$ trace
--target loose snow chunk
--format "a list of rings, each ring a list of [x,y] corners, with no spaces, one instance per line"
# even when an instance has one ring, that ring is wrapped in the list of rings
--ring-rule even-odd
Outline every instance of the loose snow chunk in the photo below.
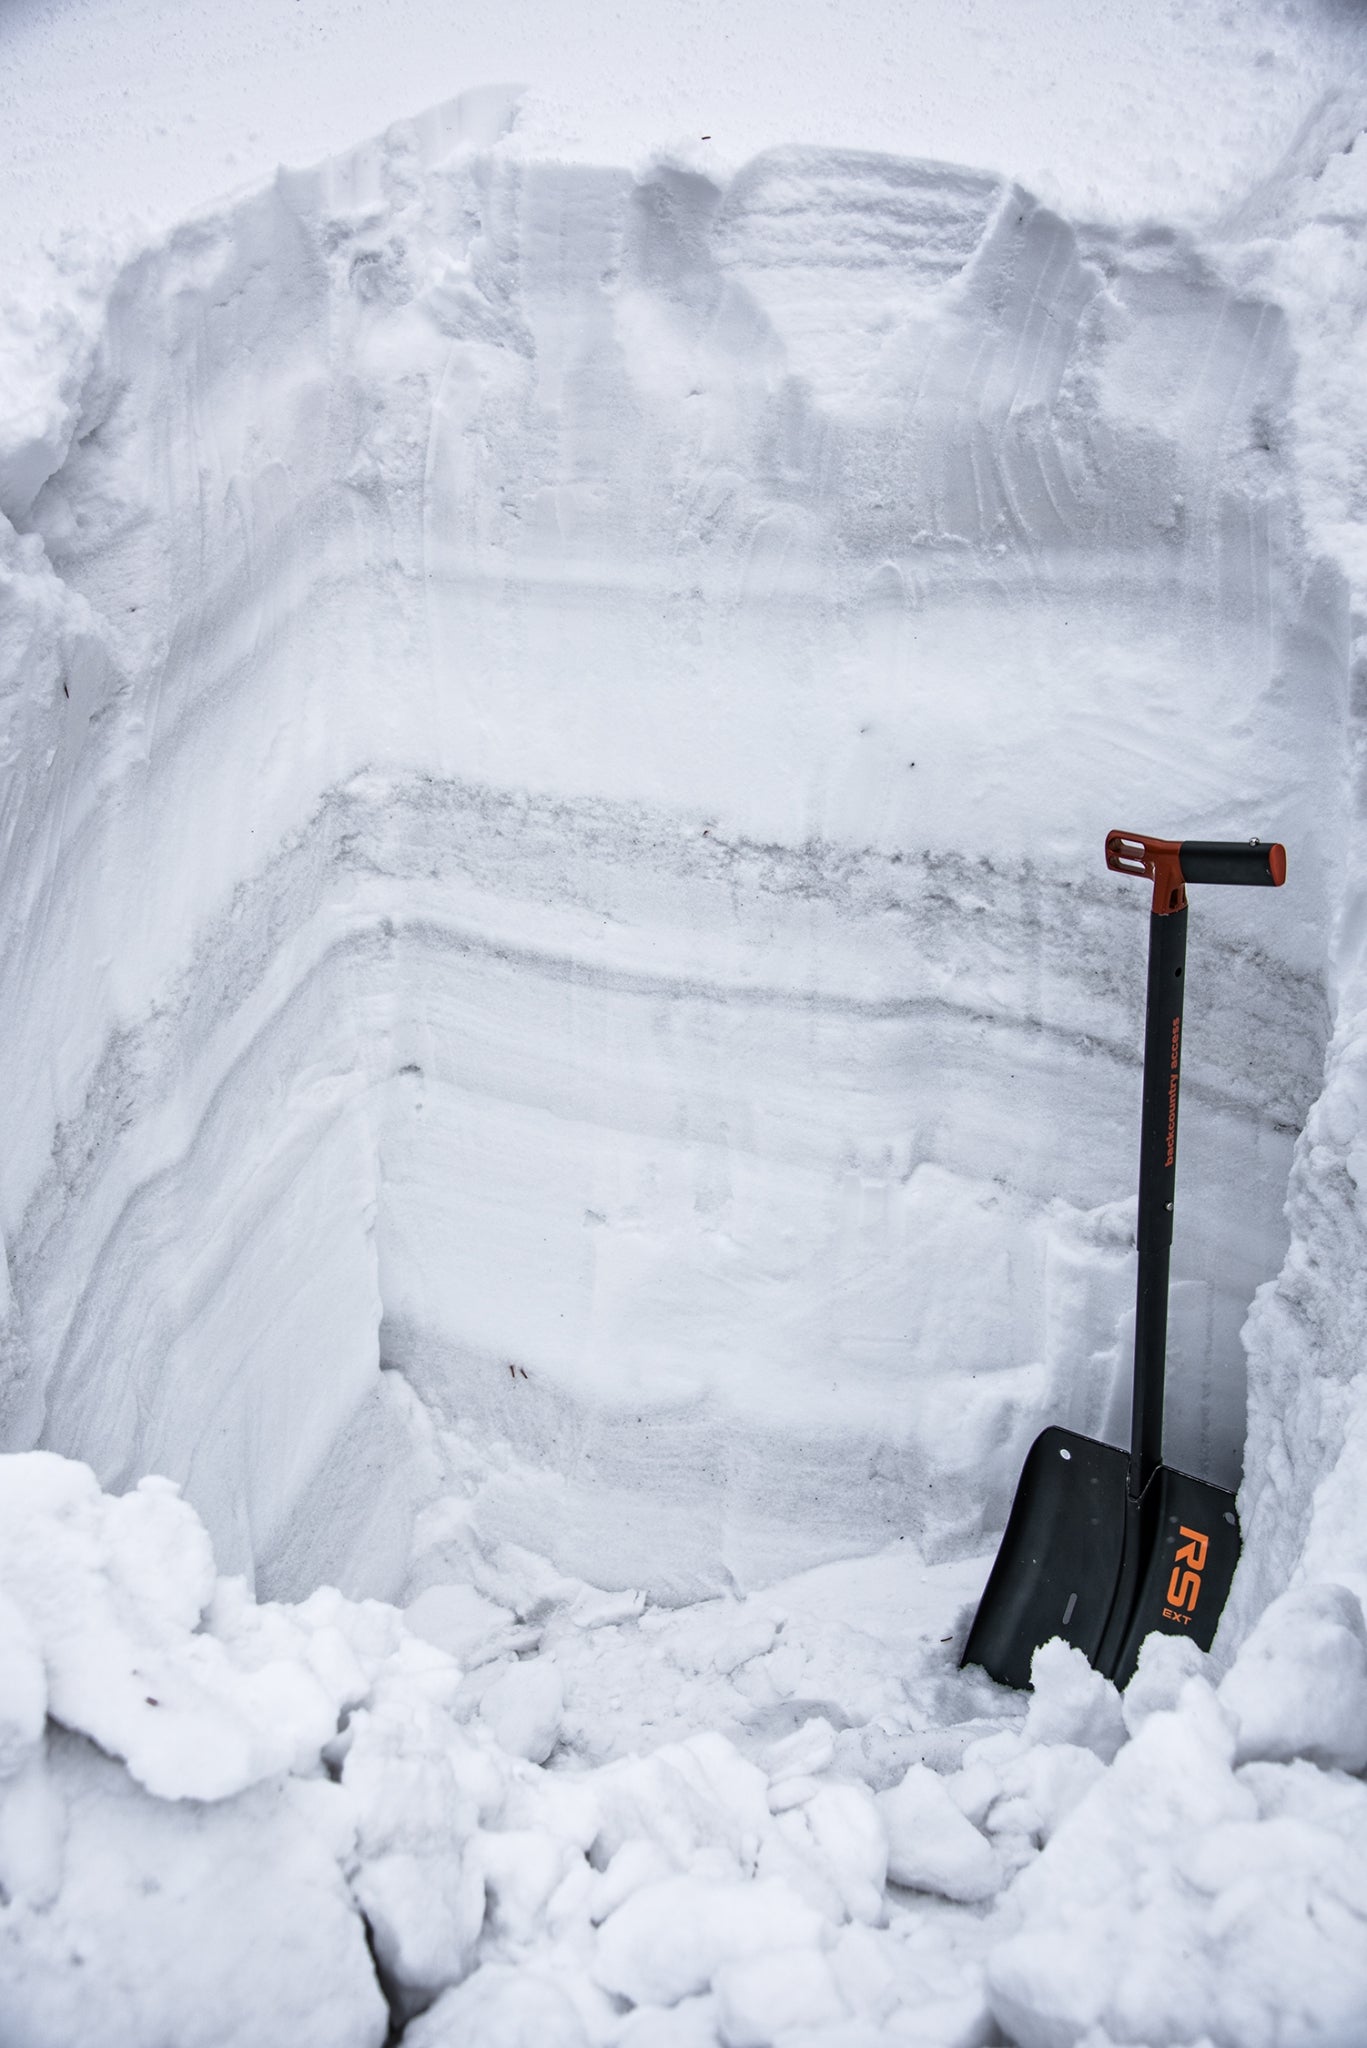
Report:
[[[589,2038],[572,1999],[559,1984],[528,1969],[488,1963],[445,1995],[404,2031],[405,2048],[588,2048]]]
[[[18,1772],[42,1736],[46,1717],[46,1682],[39,1644],[27,1618],[0,1587],[0,1783]]]
[[[596,1923],[604,1921],[636,1891],[677,1874],[656,1843],[635,1839],[622,1844],[594,1884],[590,1906],[590,1919]]]
[[[499,1936],[514,1943],[529,1943],[536,1939],[545,1921],[550,1900],[568,1874],[576,1867],[585,1873],[585,1897],[592,1891],[592,1877],[586,1866],[567,1845],[536,1829],[503,1830],[480,1837],[478,1859],[489,1901],[492,1927]]]
[[[407,1605],[404,1620],[411,1631],[462,1662],[473,1665],[505,1647],[518,1628],[514,1617],[507,1609],[482,1596],[473,1586],[457,1583],[441,1583],[430,1586]]]
[[[599,1854],[611,1857],[626,1842],[641,1838],[655,1843],[677,1868],[686,1868],[704,1856],[712,1869],[724,1861],[735,1876],[752,1870],[758,1847],[771,1826],[767,1778],[722,1735],[713,1731],[661,1748],[648,1757],[623,1760],[597,1774],[603,1817],[598,1839]]]
[[[537,1764],[545,1762],[559,1737],[564,1704],[562,1682],[553,1660],[544,1655],[509,1666],[485,1691],[480,1701],[479,1714],[508,1752]]]
[[[150,1477],[122,1498],[104,1496],[89,1468],[44,1452],[0,1459],[0,1577],[38,1642],[48,1676],[49,1709],[54,1718],[125,1760],[136,1778],[164,1798],[222,1799],[279,1770],[308,1767],[336,1726],[337,1706],[300,1656],[294,1631],[286,1654],[239,1664],[218,1637],[194,1632],[215,1587],[212,1554],[203,1526],[170,1482]]]
[[[602,1814],[594,1775],[553,1773],[521,1767],[502,1779],[498,1802],[498,1825],[504,1829],[531,1828],[542,1832],[585,1854],[593,1847],[601,1832]],[[497,1758],[490,1758],[490,1766],[501,1773],[505,1767]]]
[[[629,1998],[633,2003],[667,2006],[707,1989],[723,1964],[780,1950],[816,1946],[822,1931],[822,1918],[781,1881],[721,1882],[680,1875],[636,1891],[600,1928],[594,1973],[603,1988]]]
[[[845,1784],[817,1784],[805,1800],[777,1818],[775,1842],[761,1850],[758,1874],[784,1877],[823,1915],[838,1924],[848,1918],[872,1925],[883,1921],[888,1852],[886,1833],[874,1799],[864,1786]]]
[[[457,1982],[470,1965],[485,1916],[484,1870],[474,1850],[480,1816],[502,1802],[503,1775],[498,1761],[482,1752],[436,1703],[393,1686],[373,1707],[359,1709],[352,1719],[341,1781],[356,1827],[359,1868],[352,1887],[370,1923],[378,1957],[403,1991],[429,1995]]]
[[[1367,2006],[1367,1786],[1303,1763],[1234,1766],[1235,1727],[1207,1684],[1188,1680],[1176,1712],[1154,1712],[1007,1895],[1018,1929],[991,1954],[987,1979],[993,2016],[1020,2048],[1057,2048],[1095,2038],[1118,2044],[1212,2042],[1216,2048],[1356,2048]]]
[[[808,1779],[828,1769],[835,1759],[837,1748],[837,1732],[823,1715],[814,1715],[791,1733],[770,1744],[761,1754],[761,1761],[772,1778],[774,1792],[794,1778]],[[771,1791],[770,1803],[773,1810],[779,1810]]]
[[[313,1675],[339,1711],[366,1698],[376,1673],[400,1651],[401,1638],[392,1616],[390,1630],[374,1629],[366,1606],[351,1607],[334,1588],[320,1588],[298,1607],[256,1602],[241,1578],[220,1578],[205,1613],[204,1630],[224,1644],[233,1665],[243,1672],[259,1672],[279,1663],[299,1662]]]
[[[1295,1588],[1272,1602],[1241,1649],[1219,1692],[1220,1701],[1238,1719],[1237,1760],[1308,1758],[1311,1762],[1356,1773],[1367,1767],[1367,1628],[1359,1601],[1346,1587],[1329,1582]]]
[[[623,2020],[613,2048],[717,2048],[716,2000],[710,1995],[685,2000],[673,2007],[637,2007]]]
[[[811,1948],[783,1951],[748,1957],[723,1965],[716,1977],[718,2030],[725,2048],[769,2048],[781,2034],[797,2026],[813,2027],[847,2018],[849,2011],[825,1954]]]
[[[1119,1690],[1092,1667],[1081,1651],[1056,1637],[1036,1649],[1031,1668],[1033,1690],[1023,1730],[1026,1742],[1072,1744],[1092,1750],[1105,1764],[1111,1762],[1127,1738]]]
[[[646,1593],[633,1589],[607,1590],[586,1586],[571,1601],[568,1608],[569,1619],[578,1627],[587,1630],[610,1626],[639,1618],[646,1608]]]
[[[745,1663],[764,1654],[772,1647],[777,1632],[775,1620],[767,1614],[746,1615],[743,1620],[718,1629],[718,1643],[712,1659],[712,1667],[721,1674],[729,1674]]]
[[[1137,1668],[1123,1695],[1123,1716],[1128,1733],[1133,1736],[1153,1713],[1174,1711],[1187,1683],[1194,1678],[1204,1678],[1211,1668],[1208,1654],[1187,1638],[1154,1632],[1141,1645]]]
[[[983,1901],[996,1892],[1002,1881],[1002,1870],[990,1844],[954,1803],[942,1778],[923,1764],[913,1764],[899,1785],[880,1795],[877,1802],[888,1834],[888,1877],[895,1883],[963,1903]]]
[[[393,1981],[405,1990],[429,1995],[458,1981],[468,1965],[485,1919],[485,1897],[480,1869],[457,1852],[440,1859],[400,1851],[365,1860],[353,1881],[353,1891],[370,1927],[376,1953]]]
[[[58,1731],[48,1739],[47,1775],[62,1852],[51,1897],[12,1894],[0,1915],[0,2038],[27,2048],[74,2048],[74,2044],[117,2044],[117,2048],[381,2048],[388,2018],[367,1953],[364,1932],[327,1845],[279,1786],[261,1786],[213,1806],[156,1800],[86,1740]]]
[[[48,1907],[61,1889],[65,1848],[65,1815],[42,1749],[34,1749],[16,1774],[0,1785],[0,1900],[38,1910]],[[4,1922],[0,1920],[0,1941]]]
[[[1106,1769],[1092,1750],[1073,1744],[1041,1744],[1027,1750],[1003,1770],[1000,1793],[983,1823],[999,1852],[1008,1858],[1013,1868],[1028,1858],[1030,1851],[1047,1843],[1065,1818],[1089,1794]]]
[[[212,1593],[215,1578],[211,1546],[197,1516],[167,1479],[145,1478],[134,1492],[119,1498],[105,1496],[89,1467],[46,1451],[7,1455],[0,1464],[0,1571],[13,1598],[29,1612],[50,1656],[61,1658],[92,1624],[104,1634],[122,1630],[159,1638],[195,1627]]]

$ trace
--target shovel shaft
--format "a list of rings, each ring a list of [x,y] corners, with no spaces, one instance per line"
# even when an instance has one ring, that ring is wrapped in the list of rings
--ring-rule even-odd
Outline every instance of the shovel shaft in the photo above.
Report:
[[[1136,1501],[1162,1460],[1163,1414],[1170,1254],[1173,1232],[1187,924],[1186,906],[1177,911],[1151,914],[1141,1131],[1137,1235],[1138,1258],[1132,1424],[1128,1490]]]

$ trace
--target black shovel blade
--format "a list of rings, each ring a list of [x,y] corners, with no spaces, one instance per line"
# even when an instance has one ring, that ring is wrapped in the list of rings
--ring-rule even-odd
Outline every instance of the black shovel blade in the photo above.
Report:
[[[1240,1554],[1241,1538],[1235,1495],[1208,1482],[1161,1465],[1145,1490],[1140,1517],[1143,1549],[1137,1595],[1111,1676],[1123,1687],[1133,1675],[1143,1640],[1154,1631],[1188,1638],[1204,1650],[1210,1649]]]
[[[1095,1664],[1119,1581],[1125,1535],[1127,1454],[1054,1425],[1037,1437],[1024,1463],[1007,1526],[964,1650],[962,1662],[978,1664],[999,1682],[1020,1689],[1029,1688],[1034,1649],[1057,1635],[1078,1648]]]
[[[1061,1428],[1049,1427],[1037,1438],[1025,1460],[1009,1520],[960,1661],[979,1665],[1001,1683],[1026,1690],[1035,1649],[1056,1635],[1081,1650],[1092,1664],[1123,1687],[1133,1675],[1144,1638],[1155,1631],[1187,1637],[1205,1651],[1213,1640],[1240,1553],[1240,1534],[1234,1495],[1212,1484],[1160,1465],[1138,1503],[1127,1499],[1128,1454]]]

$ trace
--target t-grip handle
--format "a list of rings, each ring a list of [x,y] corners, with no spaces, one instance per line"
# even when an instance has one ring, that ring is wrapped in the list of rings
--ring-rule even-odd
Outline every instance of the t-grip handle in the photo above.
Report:
[[[1264,843],[1259,840],[1224,842],[1190,840],[1178,842],[1114,830],[1106,838],[1106,865],[1113,871],[1151,878],[1154,884],[1153,915],[1168,915],[1186,908],[1185,883],[1281,887],[1286,877],[1285,849],[1280,843]]]

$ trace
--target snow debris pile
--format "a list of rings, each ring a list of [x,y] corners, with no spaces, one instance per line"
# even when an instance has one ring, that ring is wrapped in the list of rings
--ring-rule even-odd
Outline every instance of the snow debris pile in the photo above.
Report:
[[[492,1657],[482,1685],[387,1606],[320,1590],[298,1606],[254,1603],[239,1580],[216,1578],[201,1524],[169,1483],[150,1479],[122,1498],[103,1495],[88,1468],[39,1452],[0,1461],[0,2000],[8,2041],[46,2048],[81,2040],[371,2048],[397,2019],[409,2048],[678,2048],[988,2042],[999,2025],[1023,2048],[1089,2042],[1352,2042],[1367,1998],[1367,1783],[1367,1630],[1347,1590],[1286,1596],[1217,1687],[1199,1651],[1154,1638],[1125,1700],[1060,1642],[1041,1650],[1025,1716],[910,1733],[934,1692],[981,1711],[991,1685],[941,1663],[904,1701],[900,1741],[884,1724],[839,1730],[813,1709],[782,1733],[708,1731],[594,1764],[575,1757],[562,1732],[562,1680],[552,1649],[518,1659],[497,1650],[498,1610],[474,1656]],[[743,1601],[729,1631],[761,1662],[775,1630]],[[649,1617],[597,1623],[626,1642]],[[585,1629],[566,1615],[563,1649]]]

